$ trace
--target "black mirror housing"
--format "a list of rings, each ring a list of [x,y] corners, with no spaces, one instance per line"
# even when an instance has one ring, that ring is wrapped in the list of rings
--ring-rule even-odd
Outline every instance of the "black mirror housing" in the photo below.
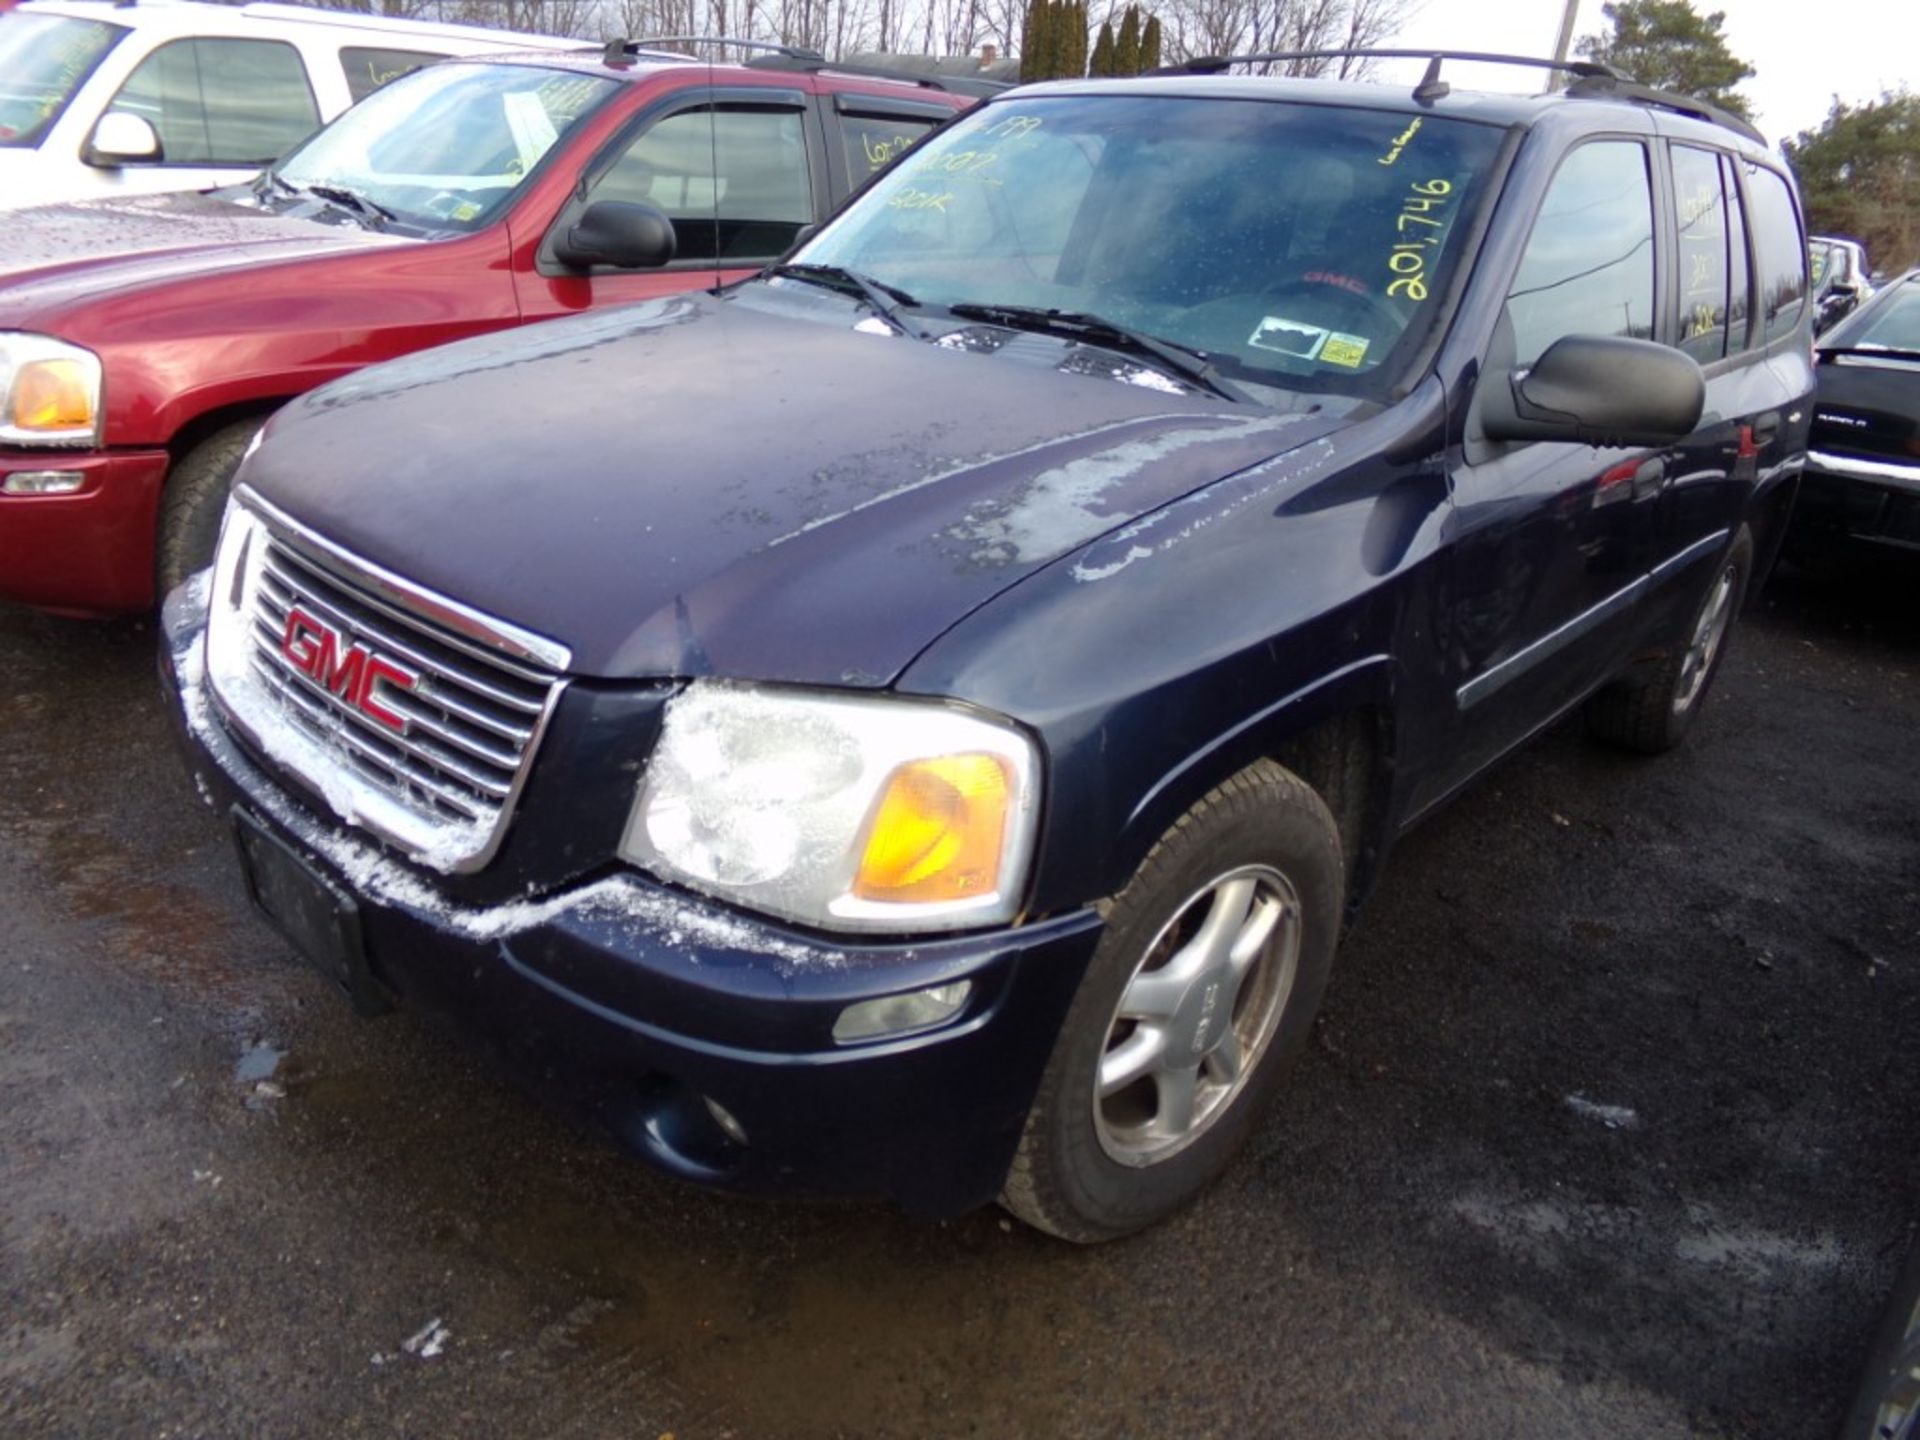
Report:
[[[644,202],[604,200],[589,204],[580,216],[553,245],[554,257],[573,269],[589,269],[599,266],[623,269],[660,268],[675,259],[678,238],[671,218],[658,207]]]
[[[1662,446],[1682,441],[1697,428],[1705,405],[1705,379],[1697,363],[1683,352],[1654,342],[1618,337],[1568,336],[1554,343],[1530,369],[1484,377],[1488,389],[1482,407],[1482,426],[1487,439],[1501,442],[1545,440],[1605,446]]]

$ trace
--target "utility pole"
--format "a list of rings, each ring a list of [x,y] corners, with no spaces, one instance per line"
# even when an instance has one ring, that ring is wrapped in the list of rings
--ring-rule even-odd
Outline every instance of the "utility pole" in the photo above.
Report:
[[[1563,63],[1568,59],[1579,7],[1579,0],[1564,0],[1564,9],[1554,56],[1555,63]],[[1559,72],[1551,70],[1542,93],[1548,93],[1557,88],[1559,81]]]
[[[1579,0],[1565,0],[1563,16],[1554,55],[1555,62],[1566,62],[1569,54],[1579,7]]]

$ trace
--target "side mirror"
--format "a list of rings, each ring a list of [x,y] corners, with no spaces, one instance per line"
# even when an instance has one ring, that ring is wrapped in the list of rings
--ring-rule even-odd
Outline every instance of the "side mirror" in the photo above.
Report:
[[[161,162],[165,158],[162,143],[153,125],[143,117],[124,111],[110,111],[100,119],[83,153],[85,163],[100,168],[116,168],[124,165]]]
[[[601,266],[623,269],[657,268],[670,262],[676,254],[677,238],[673,222],[664,211],[649,203],[606,200],[592,203],[553,245],[554,257],[569,268],[584,269]]]
[[[1648,341],[1616,337],[1570,336],[1555,342],[1530,369],[1483,376],[1482,428],[1489,441],[1543,440],[1611,446],[1659,446],[1683,440],[1697,428],[1705,405],[1705,381],[1697,362],[1680,351]]]

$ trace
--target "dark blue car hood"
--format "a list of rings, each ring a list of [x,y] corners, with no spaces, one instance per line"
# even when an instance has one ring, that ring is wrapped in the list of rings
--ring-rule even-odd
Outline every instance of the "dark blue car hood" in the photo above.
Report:
[[[1020,579],[1128,520],[1261,460],[1317,438],[1343,423],[1169,392],[851,328],[852,307],[821,294],[822,313],[804,316],[712,296],[679,297],[470,341],[363,371],[293,403],[277,417],[243,478],[271,502],[372,562],[570,647],[576,674],[614,678],[704,674],[816,684],[885,685],[949,626]],[[1024,336],[1069,357],[1072,347]]]

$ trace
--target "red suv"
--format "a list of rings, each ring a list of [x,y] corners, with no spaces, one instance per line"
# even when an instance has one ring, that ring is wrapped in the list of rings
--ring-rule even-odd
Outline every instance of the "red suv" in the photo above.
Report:
[[[214,192],[48,207],[11,216],[0,266],[0,597],[77,615],[140,610],[210,558],[232,473],[269,414],[288,399],[367,364],[483,332],[592,308],[711,286],[761,269],[877,170],[985,88],[981,82],[890,78],[831,67],[818,56],[778,48],[742,64],[715,65],[617,42],[581,55],[542,53],[436,64],[388,84],[245,186]]]

